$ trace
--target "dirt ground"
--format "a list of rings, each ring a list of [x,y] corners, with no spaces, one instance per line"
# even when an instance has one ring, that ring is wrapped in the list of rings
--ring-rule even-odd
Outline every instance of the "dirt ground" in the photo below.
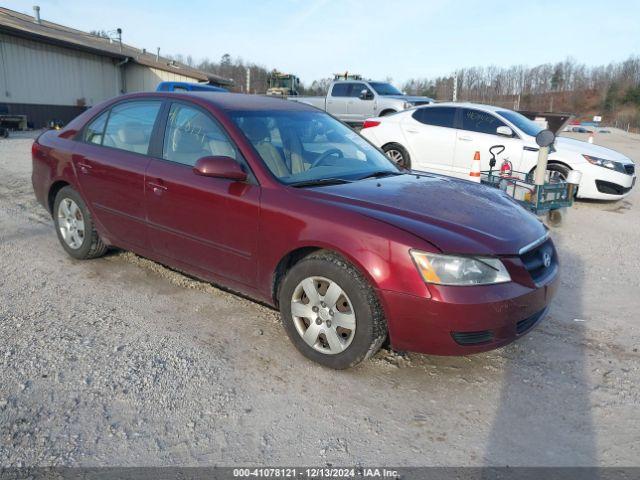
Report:
[[[236,465],[240,464],[337,465],[637,465],[640,454],[640,247],[640,187],[625,200],[614,203],[580,202],[568,214],[563,225],[552,230],[563,263],[561,287],[547,319],[525,338],[499,351],[462,358],[396,354],[385,350],[355,369],[336,373],[301,358],[286,338],[276,312],[122,251],[97,260],[81,262],[70,259],[59,245],[49,215],[35,202],[30,182],[30,135],[16,135],[0,142],[0,466],[63,465]],[[640,137],[616,132],[596,136],[596,142],[619,149],[640,163]]]

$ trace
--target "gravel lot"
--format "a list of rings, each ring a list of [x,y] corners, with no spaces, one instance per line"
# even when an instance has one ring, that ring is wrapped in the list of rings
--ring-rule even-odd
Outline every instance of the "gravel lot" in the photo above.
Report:
[[[563,225],[553,230],[563,264],[561,287],[547,320],[521,341],[494,352],[460,359],[384,352],[351,371],[335,372],[305,361],[290,345],[274,311],[125,252],[115,252],[102,259],[80,262],[69,258],[59,246],[49,215],[35,201],[30,183],[32,135],[17,135],[0,143],[0,466],[65,465],[234,465],[238,464],[341,465],[637,465],[640,457],[640,324],[640,187],[626,200],[614,203],[580,202],[567,216]],[[640,137],[615,132],[596,136],[596,142],[622,150],[640,164]]]

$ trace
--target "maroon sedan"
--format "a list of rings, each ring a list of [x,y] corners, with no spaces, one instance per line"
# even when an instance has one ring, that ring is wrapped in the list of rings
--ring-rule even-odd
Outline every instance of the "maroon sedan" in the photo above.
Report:
[[[225,93],[162,93],[124,95],[91,108],[60,131],[45,132],[33,145],[33,185],[38,200],[52,215],[61,245],[73,258],[86,259],[102,256],[110,246],[126,249],[280,308],[286,332],[296,347],[307,357],[331,368],[347,368],[373,355],[388,337],[394,349],[444,355],[476,353],[505,345],[531,329],[542,318],[556,290],[558,266],[555,249],[542,223],[498,190],[457,179],[399,169],[358,134],[325,113],[301,104],[272,98]]]

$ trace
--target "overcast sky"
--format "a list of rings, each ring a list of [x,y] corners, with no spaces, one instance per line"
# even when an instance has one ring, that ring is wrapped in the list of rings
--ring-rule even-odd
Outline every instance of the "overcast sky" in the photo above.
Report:
[[[487,65],[509,66],[514,64],[533,65],[562,60],[569,56],[588,65],[604,64],[640,54],[640,2],[635,0],[579,1],[562,0],[546,1],[355,0],[241,0],[207,1],[201,0],[107,1],[85,0],[34,0],[40,5],[42,18],[86,31],[123,29],[123,40],[132,45],[154,51],[158,45],[163,53],[192,55],[196,61],[206,57],[217,60],[225,53],[266,66],[298,74],[305,83],[347,70],[380,80],[391,76],[398,85],[409,78],[447,75],[459,67]],[[2,6],[31,14],[31,2],[10,0],[1,2]]]

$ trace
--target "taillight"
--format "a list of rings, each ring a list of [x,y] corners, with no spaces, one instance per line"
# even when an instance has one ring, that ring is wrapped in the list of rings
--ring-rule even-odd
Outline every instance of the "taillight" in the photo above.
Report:
[[[370,120],[366,120],[363,125],[362,128],[362,129],[374,127],[378,126],[382,122],[378,121]]]

